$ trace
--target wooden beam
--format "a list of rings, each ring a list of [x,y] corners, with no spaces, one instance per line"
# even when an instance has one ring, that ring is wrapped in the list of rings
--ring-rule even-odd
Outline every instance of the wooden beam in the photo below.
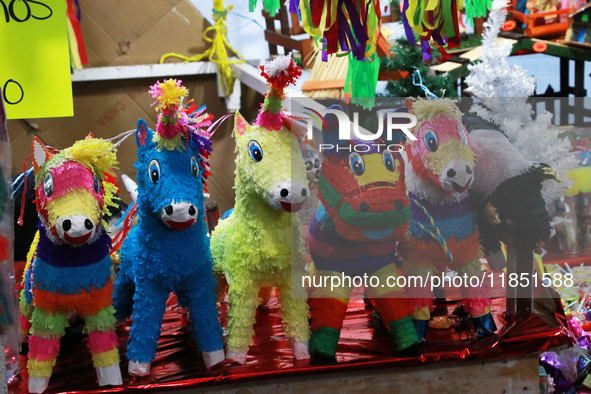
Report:
[[[119,66],[111,67],[95,67],[78,70],[74,70],[71,77],[72,82],[81,82],[111,80],[115,80],[145,78],[155,78],[169,76],[196,75],[203,74],[217,74],[217,64],[206,61],[199,61],[201,62],[173,63],[142,65]]]
[[[305,81],[302,86],[301,89],[303,92],[308,91],[320,90],[329,89],[343,89],[345,85],[346,79],[336,79],[334,80],[325,80]]]
[[[288,36],[283,35],[275,31],[265,30],[264,34],[266,41],[273,44],[282,46],[287,49],[293,49],[303,53],[303,46],[304,42],[310,44],[311,38],[300,40],[295,39]]]
[[[447,393],[462,394],[472,394],[479,391],[489,393],[539,393],[539,361],[537,353],[522,357],[508,358],[496,358],[476,361],[439,363],[410,368],[368,368],[328,373],[320,369],[309,368],[309,373],[291,377],[259,379],[250,379],[238,382],[224,382],[222,376],[219,382],[201,388],[158,390],[163,393],[168,392],[177,394],[210,393],[220,394],[277,392],[296,394],[320,393],[333,394],[349,393],[368,394],[414,393],[435,394]]]

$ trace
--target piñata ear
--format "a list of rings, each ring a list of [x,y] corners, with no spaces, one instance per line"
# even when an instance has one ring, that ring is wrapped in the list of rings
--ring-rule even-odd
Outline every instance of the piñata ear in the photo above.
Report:
[[[95,138],[93,133],[91,132],[84,138],[87,139],[91,139]]]
[[[412,111],[413,107],[413,103],[412,102],[408,97],[405,101],[405,106],[409,109],[407,110]]]
[[[33,156],[34,170],[35,174],[37,173],[39,168],[53,156],[45,147],[38,137],[34,137],[32,144]]]
[[[149,128],[147,124],[144,120],[140,118],[137,123],[136,136],[136,142],[139,147],[143,147],[148,143],[152,141],[152,132]]]
[[[235,128],[234,126],[235,131],[239,136],[243,136],[250,125],[248,123],[242,116],[239,111],[236,111],[235,120]]]

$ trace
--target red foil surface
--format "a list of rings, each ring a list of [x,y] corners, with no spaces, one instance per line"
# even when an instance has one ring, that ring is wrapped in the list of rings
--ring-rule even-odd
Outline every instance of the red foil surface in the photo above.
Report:
[[[258,308],[254,342],[248,354],[247,363],[243,365],[224,363],[207,370],[187,329],[186,320],[176,306],[175,296],[168,301],[156,358],[152,364],[150,377],[130,377],[127,372],[126,344],[131,322],[118,329],[122,373],[124,384],[118,387],[99,388],[90,354],[85,345],[86,337],[70,333],[64,338],[56,366],[46,393],[104,393],[150,391],[166,389],[198,387],[264,379],[352,370],[369,370],[373,368],[416,366],[452,361],[523,355],[527,353],[543,351],[555,346],[573,343],[564,325],[565,319],[558,300],[545,300],[541,308],[547,311],[538,315],[533,314],[521,319],[502,313],[505,309],[505,299],[493,300],[493,313],[500,333],[493,337],[477,340],[472,332],[459,332],[452,328],[447,330],[430,329],[428,336],[430,345],[424,354],[412,356],[397,354],[386,329],[362,298],[351,299],[341,334],[336,360],[294,360],[289,343],[284,336],[277,298],[273,297],[266,304]],[[26,356],[21,356],[22,369],[18,380],[9,385],[9,393],[27,393]],[[446,307],[451,315],[457,302],[440,303],[438,310],[445,313]],[[222,303],[220,310],[224,323],[228,304]]]

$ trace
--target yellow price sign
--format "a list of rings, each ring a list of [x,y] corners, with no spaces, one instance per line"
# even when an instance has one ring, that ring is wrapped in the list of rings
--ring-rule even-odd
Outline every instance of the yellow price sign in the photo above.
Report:
[[[66,13],[66,4],[64,0],[0,0],[0,86],[8,119],[73,116],[73,104]]]

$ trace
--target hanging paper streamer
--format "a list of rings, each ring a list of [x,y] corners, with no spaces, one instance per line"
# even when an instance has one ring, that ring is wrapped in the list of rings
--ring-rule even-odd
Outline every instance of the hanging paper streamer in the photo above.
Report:
[[[70,61],[72,69],[82,69],[82,66],[88,64],[87,55],[80,26],[81,14],[78,0],[66,0],[67,12],[68,37],[70,53]],[[76,4],[76,8],[74,8],[74,1]]]
[[[419,35],[423,52],[423,59],[428,60],[431,56],[431,48],[429,44],[431,39],[445,59],[450,57],[442,47],[447,44],[449,49],[460,45],[459,16],[459,12],[463,7],[463,0],[431,0],[427,1],[419,0],[404,0],[403,9],[403,22],[407,38],[414,44],[415,40],[413,32]]]
[[[423,52],[423,59],[428,60],[431,56],[430,40],[440,52],[445,59],[450,57],[442,46],[446,45],[450,49],[460,45],[460,12],[464,7],[464,0],[404,0],[402,14],[406,37],[415,44],[415,38],[413,32],[419,35]],[[485,17],[487,12],[491,7],[492,0],[466,0],[465,4],[467,17],[470,22],[477,17]]]
[[[372,56],[375,51],[381,13],[378,1],[372,0],[300,0],[299,9],[301,16],[301,20],[304,30],[322,43],[323,55],[323,60],[327,62],[327,55],[339,52],[352,52],[355,58],[361,61]],[[297,8],[294,4],[290,4],[290,12]]]
[[[276,15],[281,6],[280,0],[262,0],[264,10],[269,13],[270,16],[273,17]],[[249,11],[252,12],[255,10],[257,3],[258,0],[249,0]]]
[[[473,26],[473,18],[483,18],[487,16],[487,11],[491,10],[492,4],[492,0],[466,0],[465,5],[465,13],[467,17],[467,21]]]
[[[321,44],[323,61],[328,61],[328,55],[337,53],[338,57],[348,52],[349,64],[345,92],[351,94],[353,102],[361,105],[365,108],[372,108],[375,102],[375,91],[377,84],[379,69],[379,61],[375,52],[381,14],[379,1],[373,0],[300,0],[298,9],[297,0],[290,0],[289,12],[296,13],[300,16],[304,30],[314,38],[316,42]]]
[[[204,39],[213,45],[203,53],[189,57],[180,54],[172,53],[167,53],[161,57],[160,62],[161,64],[169,57],[174,57],[179,58],[187,62],[200,61],[207,58],[211,62],[216,63],[218,67],[218,81],[223,94],[227,97],[233,92],[234,78],[230,65],[245,62],[244,57],[230,45],[227,39],[227,33],[228,29],[226,23],[227,13],[233,8],[232,4],[224,9],[223,0],[214,0],[213,17],[215,21],[214,25],[207,28],[204,32]],[[229,60],[226,47],[236,54],[240,60]],[[213,38],[208,37],[208,33],[212,31],[215,32]]]
[[[350,94],[352,103],[360,105],[365,109],[370,109],[374,107],[375,103],[375,95],[379,71],[380,65],[379,58],[375,52],[370,59],[364,59],[364,61],[360,61],[354,58],[351,52],[349,54],[349,62],[345,87],[345,93]]]

